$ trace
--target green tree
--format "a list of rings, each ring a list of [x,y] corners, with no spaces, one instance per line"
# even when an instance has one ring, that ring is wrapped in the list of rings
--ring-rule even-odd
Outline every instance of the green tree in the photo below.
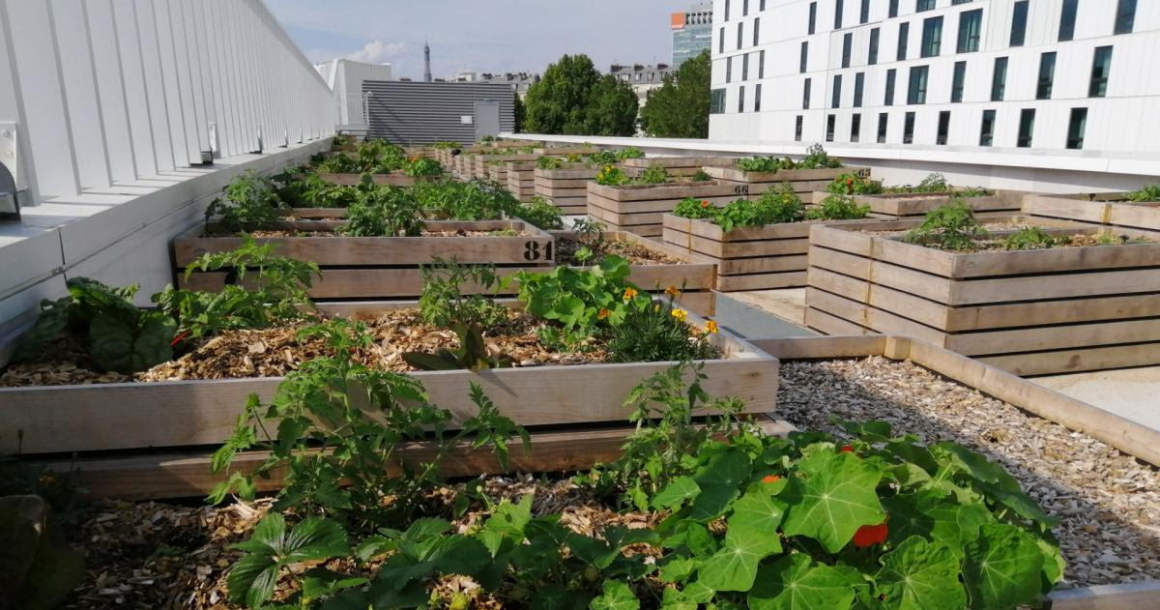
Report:
[[[635,136],[639,104],[637,96],[629,84],[618,80],[613,75],[605,75],[593,86],[588,106],[585,134],[603,136]]]
[[[514,122],[514,133],[521,133],[526,120],[526,107],[518,92],[513,92]]]
[[[559,61],[549,66],[540,81],[530,87],[526,101],[526,116],[525,127],[527,132],[548,134],[581,133],[585,124],[586,110],[592,88],[601,79],[590,58],[585,55],[564,55]]]
[[[688,138],[707,138],[709,129],[710,83],[711,65],[709,52],[705,51],[700,55],[683,63],[675,76],[666,76],[662,87],[650,92],[647,103],[641,112],[641,127],[646,134],[653,137]]]
[[[612,76],[601,76],[587,55],[565,55],[557,62],[549,66],[541,80],[529,89],[525,104],[525,118],[522,131],[531,133],[624,136],[634,136],[639,105],[635,94],[627,83],[620,82]]]

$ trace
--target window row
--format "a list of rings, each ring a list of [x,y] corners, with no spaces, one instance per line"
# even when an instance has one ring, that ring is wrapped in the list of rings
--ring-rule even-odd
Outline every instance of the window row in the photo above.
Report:
[[[1072,150],[1083,150],[1088,114],[1088,108],[1071,108],[1066,137],[1066,148]],[[1017,148],[1032,148],[1035,129],[1036,109],[1019,109],[1018,129],[1014,143]],[[995,130],[999,110],[987,109],[982,113],[978,143],[979,147],[992,147],[995,143]],[[941,146],[949,143],[952,111],[940,111],[933,144]],[[917,112],[911,111],[903,115],[902,144],[914,144],[917,118]],[[890,113],[878,113],[875,140],[879,144],[888,143]],[[850,116],[849,143],[859,143],[862,136],[862,114],[856,113]],[[834,142],[836,138],[837,114],[827,114],[826,120],[825,142]],[[802,141],[803,135],[804,115],[797,115],[795,122],[795,141]]]
[[[1087,97],[1096,98],[1106,97],[1110,75],[1113,46],[1094,48]],[[910,66],[907,76],[907,88],[906,105],[924,105],[927,100],[930,66]],[[1036,84],[1036,99],[1045,100],[1052,98],[1056,63],[1056,51],[1041,53]],[[991,67],[990,102],[1004,101],[1007,87],[1009,57],[996,57]],[[968,67],[968,61],[958,61],[954,65],[950,94],[950,103],[961,103],[963,99]],[[886,70],[883,105],[892,107],[895,103],[897,69]],[[835,74],[831,82],[831,108],[841,108],[843,75]],[[853,107],[862,107],[865,82],[865,72],[857,72],[855,76]],[[809,109],[811,101],[812,78],[806,77],[803,86],[802,109]]]
[[[725,78],[725,83],[732,83],[734,70],[733,65],[735,60],[740,60],[740,81],[743,82],[750,79],[750,57],[756,55],[756,78],[761,79],[765,78],[765,63],[766,51],[762,51],[747,53],[743,55],[732,56],[724,59],[726,71]]]

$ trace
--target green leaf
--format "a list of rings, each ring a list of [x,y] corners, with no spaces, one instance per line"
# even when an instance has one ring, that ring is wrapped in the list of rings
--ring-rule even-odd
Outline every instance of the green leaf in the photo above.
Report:
[[[532,610],[564,610],[571,607],[573,597],[571,593],[561,585],[555,584],[551,584],[538,588],[532,596],[531,605]]]
[[[971,607],[975,610],[995,610],[1012,608],[1035,601],[1041,593],[1044,556],[1035,539],[1015,526],[1004,524],[989,524],[981,527],[979,538],[967,546],[964,577],[971,599]]]
[[[749,493],[734,504],[734,512],[728,521],[724,547],[703,563],[699,571],[699,581],[717,591],[747,591],[752,588],[757,575],[759,563],[769,555],[781,552],[782,548],[777,531],[783,512],[781,506],[760,489]]]
[[[751,610],[796,610],[847,609],[852,604],[855,596],[854,584],[837,569],[821,564],[816,564],[806,555],[795,553],[761,568],[756,584],[747,596],[748,605]]]
[[[672,556],[660,569],[660,577],[662,581],[669,583],[677,583],[685,580],[691,576],[697,565],[694,559],[676,556]]]
[[[227,577],[230,600],[235,603],[243,603],[249,607],[258,608],[273,596],[279,573],[279,565],[272,556],[253,554],[244,557],[233,565]]]
[[[176,332],[176,322],[171,318],[160,313],[143,311],[128,313],[117,310],[99,314],[92,321],[89,329],[90,353],[100,368],[128,374],[143,371],[171,359],[173,355],[171,342]]]
[[[913,536],[882,557],[883,568],[877,574],[876,581],[880,591],[884,596],[883,607],[901,610],[924,610],[938,608],[966,608],[967,596],[959,581],[960,558],[944,543],[930,543],[917,536]]]
[[[304,520],[292,529],[280,553],[282,563],[286,564],[299,562],[320,560],[348,554],[349,550],[346,533],[342,526],[335,522],[323,518],[311,517]]]
[[[942,542],[961,558],[966,545],[977,537],[979,528],[984,524],[994,522],[994,518],[986,507],[980,503],[960,503],[946,494],[931,490],[924,490],[914,494],[901,494],[882,500],[890,516],[889,542],[896,547],[911,536],[919,536],[930,541]]]
[[[692,504],[690,517],[705,521],[714,519],[721,515],[739,494],[741,486],[748,481],[752,468],[751,460],[742,450],[727,447],[712,455],[707,463],[696,472],[694,479],[701,490]]]
[[[816,539],[831,553],[836,553],[850,541],[860,526],[881,524],[886,518],[876,493],[876,488],[882,476],[880,470],[851,453],[836,453],[831,450],[823,449],[802,458],[798,465],[798,476],[794,476],[787,494],[781,496],[789,505],[783,529],[787,536],[803,535]]]
[[[285,520],[281,513],[270,512],[254,529],[250,539],[231,546],[233,548],[251,553],[272,556],[282,554],[285,532]]]
[[[423,518],[415,521],[411,524],[401,538],[409,541],[416,542],[432,537],[441,535],[448,531],[452,525],[449,521],[433,518]]]
[[[699,604],[682,591],[672,588],[666,588],[663,595],[661,608],[665,610],[697,610]]]
[[[484,527],[485,530],[500,533],[508,537],[517,537],[522,540],[524,536],[524,529],[531,520],[533,494],[525,494],[517,505],[505,499],[498,505]]]
[[[767,491],[758,489],[750,492],[734,503],[732,516],[728,519],[727,545],[730,539],[740,539],[755,541],[768,548],[768,553],[781,553],[781,545],[777,530],[784,516],[784,504],[770,497]]]
[[[653,508],[660,510],[670,509],[678,506],[688,499],[696,497],[702,490],[693,479],[692,477],[684,476],[676,479],[652,499]]]
[[[626,583],[618,581],[605,581],[602,588],[603,594],[593,599],[589,606],[590,610],[639,610],[641,603]]]

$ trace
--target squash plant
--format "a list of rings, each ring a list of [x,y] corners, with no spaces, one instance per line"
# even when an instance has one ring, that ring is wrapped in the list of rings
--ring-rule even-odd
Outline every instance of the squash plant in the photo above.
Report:
[[[1008,473],[979,454],[954,443],[923,444],[916,437],[895,434],[885,422],[843,423],[845,440],[818,431],[793,433],[787,438],[768,437],[739,417],[736,400],[709,398],[702,389],[703,368],[684,363],[644,381],[626,401],[639,425],[620,460],[576,479],[580,485],[620,492],[637,512],[653,516],[657,525],[639,530],[607,525],[598,535],[583,535],[562,524],[560,514],[533,514],[531,496],[495,504],[485,497],[468,495],[468,502],[482,507],[489,516],[469,529],[454,529],[446,514],[426,513],[371,532],[347,525],[347,534],[311,513],[286,535],[285,519],[273,513],[239,549],[248,553],[229,574],[231,600],[254,607],[264,606],[283,574],[303,583],[283,602],[298,608],[344,609],[460,608],[501,603],[506,607],[539,609],[744,608],[763,610],[806,608],[882,610],[925,608],[1001,610],[1036,604],[1062,577],[1064,564],[1050,529],[1054,523]],[[433,585],[452,574],[473,584],[457,593],[442,593]],[[693,409],[707,406],[717,411],[702,432],[693,427]],[[304,572],[297,566],[307,561],[319,566],[356,565],[355,571],[320,567]],[[297,549],[271,548],[299,540]]]

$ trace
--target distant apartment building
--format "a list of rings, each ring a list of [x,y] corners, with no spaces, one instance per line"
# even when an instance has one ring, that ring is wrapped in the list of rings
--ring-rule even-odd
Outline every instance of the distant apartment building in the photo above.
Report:
[[[674,68],[679,68],[684,61],[698,56],[703,52],[711,49],[713,34],[713,7],[711,3],[702,3],[694,6],[687,12],[671,14],[671,23],[673,38],[673,55],[672,64]]]
[[[469,71],[462,71],[455,76],[454,82],[468,82],[498,84],[508,84],[517,95],[522,99],[526,98],[528,91],[532,85],[538,82],[542,77],[538,74],[523,72],[514,73],[510,72],[504,73],[497,73]]]
[[[621,81],[629,84],[637,95],[641,106],[645,104],[649,92],[663,85],[665,76],[676,72],[675,67],[663,63],[654,65],[635,64],[629,65],[614,64],[609,68],[609,73]]]
[[[1126,0],[715,0],[711,121],[711,140],[824,143],[860,148],[893,147],[938,150],[960,155],[1012,151],[1054,155],[1081,163],[1106,154],[1160,153],[1160,80],[1155,57],[1160,45],[1160,1]]]

